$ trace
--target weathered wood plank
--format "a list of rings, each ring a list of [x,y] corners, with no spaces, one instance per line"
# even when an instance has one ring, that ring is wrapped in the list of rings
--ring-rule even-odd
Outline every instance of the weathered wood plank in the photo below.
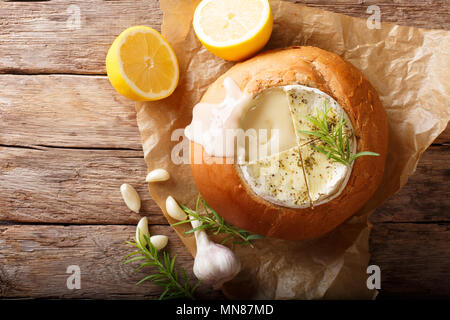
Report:
[[[145,270],[131,275],[132,266],[121,265],[121,258],[132,249],[123,243],[132,238],[135,230],[133,226],[48,226],[16,225],[0,225],[0,262],[0,297],[107,298],[153,298],[160,292],[159,288],[146,284],[135,286],[135,282],[146,274]],[[398,223],[400,224],[375,224],[371,239],[372,263],[381,267],[382,283],[381,297],[450,297],[450,279],[447,274],[450,267],[450,250],[448,246],[450,231],[448,225]],[[150,231],[154,234],[165,234],[170,237],[169,252],[178,256],[178,266],[183,266],[192,278],[192,259],[170,227],[166,226],[153,226]],[[81,290],[68,290],[66,286],[66,270],[68,265],[79,265],[81,270]],[[199,291],[200,298],[222,298],[221,294],[203,286]]]
[[[0,99],[0,144],[7,145],[30,146],[43,145],[63,147],[108,148],[126,148],[142,150],[140,135],[137,127],[133,102],[121,96],[114,90],[105,76],[41,75],[37,76],[21,75],[0,75],[0,86],[1,90]]]
[[[121,183],[128,182],[136,186],[143,199],[143,214],[150,215],[150,223],[166,223],[156,206],[149,198],[146,185],[143,181],[146,171],[134,116],[133,103],[116,94],[105,77],[39,76],[1,75],[0,80],[2,91],[0,99],[0,144],[18,148],[1,148],[0,197],[0,220],[50,223],[135,224],[140,216],[129,212],[123,204],[118,189]],[[153,287],[135,287],[134,283],[141,275],[132,276],[129,269],[120,265],[120,259],[127,251],[122,241],[133,236],[134,226],[20,226],[0,225],[0,296],[19,297],[138,298],[154,297],[158,291]],[[104,58],[109,45],[117,34],[129,25],[146,24],[159,29],[161,14],[155,1],[131,1],[77,2],[81,20],[80,29],[67,27],[68,18],[76,12],[76,7],[68,11],[72,2],[66,1],[40,3],[0,2],[0,73],[77,73],[104,74]],[[433,147],[424,154],[417,171],[408,184],[373,215],[374,229],[372,238],[373,262],[382,268],[382,297],[433,296],[450,298],[448,276],[449,263],[448,234],[449,207],[448,148]],[[450,28],[450,4],[446,1],[365,1],[362,5],[349,0],[336,2],[317,0],[300,2],[354,16],[367,17],[366,9],[371,3],[380,6],[383,21],[433,28]],[[69,291],[65,286],[65,268],[77,258],[88,270],[80,292]],[[181,264],[191,271],[192,260],[170,228],[154,226],[154,231],[169,234],[173,245],[171,252],[178,253]],[[450,141],[450,132],[448,128],[434,143],[447,145]],[[220,294],[203,289],[202,298],[221,298]],[[39,146],[63,147],[68,149],[40,147]]]
[[[407,184],[395,195],[389,199],[381,206],[377,209],[371,217],[371,221],[375,223],[386,222],[407,222],[411,221],[420,222],[437,222],[441,221],[450,222],[450,145],[436,146],[431,147],[425,152],[420,160],[416,171],[410,178]]]
[[[433,144],[450,144],[450,126],[446,126],[448,127],[433,141]]]
[[[382,223],[374,226],[371,236],[371,249],[372,257],[370,263],[380,266],[381,272],[381,293],[380,298],[398,298],[402,299],[409,298],[450,298],[450,278],[449,274],[450,266],[450,224],[434,224]]]
[[[91,150],[48,148],[32,149],[0,147],[0,188],[2,192],[0,199],[0,220],[22,222],[94,224],[135,224],[140,216],[129,211],[124,205],[120,195],[119,188],[122,183],[126,182],[135,186],[143,199],[141,214],[150,216],[150,224],[162,224],[166,222],[159,209],[150,197],[144,180],[147,170],[140,151],[128,150]],[[450,184],[448,164],[450,160],[450,146],[434,146],[427,150],[422,157],[416,173],[401,191],[390,199],[372,215],[372,222],[415,222],[450,221]]]
[[[107,1],[79,1],[75,4],[68,0],[63,1],[35,2],[0,2],[0,73],[60,73],[105,74],[104,61],[108,48],[116,36],[127,27],[140,24],[147,25],[159,29],[161,24],[162,14],[157,1],[135,0]],[[352,16],[366,18],[370,16],[366,11],[369,5],[379,5],[382,21],[419,27],[450,29],[450,4],[444,0],[413,1],[371,0],[362,2],[353,0],[330,1],[320,0],[308,0],[304,1],[292,0],[307,5]],[[78,14],[80,23],[78,28],[77,21]]]
[[[133,247],[125,244],[125,240],[132,240],[135,233],[135,226],[46,226],[18,225],[0,225],[0,297],[16,298],[21,297],[72,298],[123,299],[150,299],[158,297],[162,291],[159,287],[145,283],[136,287],[135,283],[149,273],[151,269],[144,269],[134,274],[131,271],[139,264],[123,265],[122,257],[133,251]],[[151,230],[152,234],[164,234],[170,237],[168,248],[171,255],[177,255],[177,267],[184,267],[191,279],[195,279],[192,273],[193,260],[170,226],[153,226]],[[70,274],[66,274],[68,265],[79,265],[81,273],[81,289],[69,290],[66,285],[66,281]],[[221,292],[213,292],[208,286],[201,286],[198,292],[205,299],[217,299],[222,298]]]
[[[408,0],[352,0],[340,0],[336,1],[322,0],[286,0],[288,1],[335,12],[351,16],[365,18],[371,16],[367,12],[367,8],[371,5],[377,5],[380,9],[381,17],[381,21],[402,25],[425,28],[450,29],[449,13],[450,5],[448,1],[444,0],[430,0],[424,1],[416,0],[412,1]],[[435,14],[439,12],[442,14]]]
[[[140,135],[136,123],[134,103],[118,94],[112,87],[105,76],[47,75],[0,75],[0,87],[2,91],[0,97],[0,145],[27,146],[42,146],[89,148],[122,148],[142,150]],[[449,128],[434,142],[439,143],[450,143],[450,128]]]
[[[122,183],[129,183],[136,187],[142,199],[141,214],[150,216],[151,223],[156,224],[167,223],[160,210],[150,197],[145,179],[147,170],[141,151],[117,150],[88,150],[43,148],[39,150],[18,148],[0,148],[0,187],[1,191],[0,202],[0,220],[39,223],[111,224],[135,224],[139,219],[141,215],[131,212],[124,204],[119,189]]]
[[[159,30],[162,18],[158,1],[136,0],[108,1],[66,1],[32,2],[0,2],[0,73],[71,73],[94,74],[105,73],[104,63],[107,51],[115,37],[128,27],[135,25],[147,25]]]

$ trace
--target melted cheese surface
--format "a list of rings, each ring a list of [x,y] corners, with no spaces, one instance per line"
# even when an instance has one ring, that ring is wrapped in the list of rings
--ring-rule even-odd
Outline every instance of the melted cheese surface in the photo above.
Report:
[[[339,194],[345,185],[348,179],[350,169],[345,165],[335,161],[328,159],[326,155],[310,147],[316,144],[314,141],[301,147],[301,152],[304,166],[305,174],[311,200],[316,206],[325,200],[329,201]]]
[[[293,207],[308,207],[310,202],[299,149],[297,146],[274,155],[241,166],[243,175],[255,193],[268,201],[282,206]]]
[[[313,145],[320,146],[323,142],[316,137],[302,132],[318,130],[306,117],[314,117],[323,113],[325,104],[329,109],[326,120],[329,126],[336,125],[343,115],[345,123],[342,133],[350,139],[350,147],[352,154],[356,151],[356,144],[350,119],[340,105],[330,96],[317,89],[298,85],[281,86],[265,90],[254,97],[240,91],[231,79],[227,78],[224,82],[227,91],[225,100],[220,104],[198,104],[194,109],[194,120],[185,130],[187,138],[203,145],[207,153],[216,156],[232,156],[238,159],[237,164],[242,178],[255,194],[272,203],[285,207],[298,208],[313,206],[329,201],[339,195],[346,186],[353,166],[348,166],[327,158],[325,154],[313,149]],[[245,133],[245,138],[232,141],[234,148],[223,151],[228,145],[219,139],[227,129],[239,129]],[[197,130],[195,123],[203,125],[207,130]],[[253,141],[248,132],[256,132]]]
[[[246,132],[254,131],[256,136],[253,143],[247,140],[244,146],[245,161],[254,161],[289,149],[296,146],[296,137],[287,96],[284,90],[280,88],[276,88],[263,91],[260,95],[253,99],[245,115],[242,116],[240,127]]]

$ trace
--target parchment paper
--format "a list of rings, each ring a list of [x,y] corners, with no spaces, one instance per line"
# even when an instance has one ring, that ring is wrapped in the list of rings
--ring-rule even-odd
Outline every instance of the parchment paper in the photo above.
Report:
[[[368,241],[371,226],[367,218],[373,210],[401,188],[415,169],[420,156],[436,137],[445,129],[450,117],[449,101],[450,83],[450,32],[443,30],[427,30],[382,23],[381,29],[368,29],[365,20],[285,2],[271,1],[271,6],[274,16],[274,31],[266,49],[285,47],[293,45],[312,45],[337,53],[363,71],[378,92],[388,115],[390,132],[389,151],[384,179],[377,193],[357,214],[333,231],[319,239],[295,242],[269,238],[256,241],[256,248],[235,245],[233,249],[241,259],[243,270],[235,279],[224,285],[223,291],[228,298],[266,299],[370,299],[376,297],[376,292],[368,290],[366,285],[369,256]],[[193,182],[189,165],[175,165],[171,160],[171,150],[179,141],[171,141],[171,133],[178,128],[184,128],[191,120],[192,107],[198,102],[208,85],[232,65],[210,54],[195,37],[191,24],[194,8],[199,1],[160,0],[160,4],[164,14],[162,34],[173,47],[179,60],[181,75],[179,85],[173,95],[161,101],[136,104],[138,125],[142,136],[144,155],[149,170],[156,168],[165,168],[172,174],[169,181],[148,186],[152,197],[165,213],[165,199],[170,194],[180,202],[193,206],[193,201],[198,192]],[[184,236],[185,226],[176,229],[178,234],[190,252],[195,256],[195,243],[193,237]]]

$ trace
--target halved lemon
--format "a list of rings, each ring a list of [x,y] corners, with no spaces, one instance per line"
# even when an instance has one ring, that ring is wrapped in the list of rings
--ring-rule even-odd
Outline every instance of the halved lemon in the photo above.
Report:
[[[244,59],[254,54],[263,48],[269,39],[273,28],[273,19],[271,9],[268,0],[203,0],[197,7],[194,14],[193,25],[195,33],[203,45],[212,53],[226,60],[237,61]]]
[[[168,96],[174,91],[178,83],[179,75],[179,66],[174,51],[160,33],[150,27],[142,26],[135,26],[129,28],[124,31],[115,39],[108,52],[106,59],[106,68],[109,80],[115,89],[124,96],[132,100],[141,101],[159,100]]]

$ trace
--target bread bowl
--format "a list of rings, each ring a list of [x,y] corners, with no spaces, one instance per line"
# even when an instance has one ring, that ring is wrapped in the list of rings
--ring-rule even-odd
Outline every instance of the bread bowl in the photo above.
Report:
[[[334,229],[360,209],[375,192],[382,179],[386,158],[388,139],[388,127],[386,115],[377,93],[363,74],[351,64],[335,54],[315,47],[293,47],[285,49],[266,52],[234,66],[212,83],[193,112],[193,122],[184,130],[190,141],[191,170],[198,190],[209,205],[229,222],[241,228],[262,235],[290,240],[300,240],[318,237]],[[318,115],[320,111],[318,105],[322,103],[329,114],[323,113],[330,124],[326,127],[336,128],[336,119],[343,117],[343,138],[347,137],[352,154],[363,151],[372,151],[379,156],[361,156],[348,165],[342,165],[314,149],[324,141],[305,133],[304,126],[313,131],[311,122],[305,121],[307,116]],[[219,140],[227,129],[247,129],[253,125],[263,127],[267,124],[267,128],[277,128],[278,149],[257,155],[252,159],[248,159],[249,150],[236,147],[236,139],[232,140],[234,147],[229,146],[230,140]],[[265,143],[264,138],[257,141],[259,147]],[[282,98],[283,93],[287,100],[286,104]]]

